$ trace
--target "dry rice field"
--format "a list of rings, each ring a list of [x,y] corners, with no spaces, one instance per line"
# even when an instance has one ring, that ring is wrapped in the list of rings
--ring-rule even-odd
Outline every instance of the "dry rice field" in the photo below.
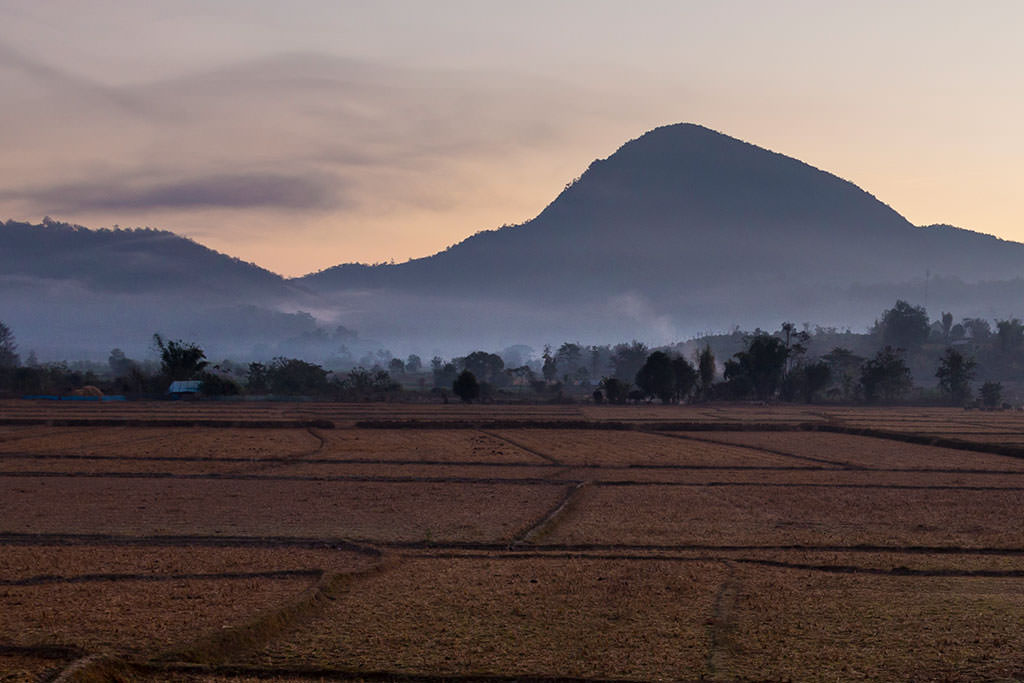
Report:
[[[875,409],[755,406],[495,406],[287,403],[56,403],[0,402],[0,681],[83,681],[524,680],[759,680],[1020,680],[1024,673],[1024,413],[937,409]]]

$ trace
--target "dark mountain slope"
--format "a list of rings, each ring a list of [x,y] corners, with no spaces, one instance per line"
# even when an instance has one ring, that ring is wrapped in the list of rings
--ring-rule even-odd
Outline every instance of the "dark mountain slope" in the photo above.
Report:
[[[314,329],[313,317],[295,311],[310,308],[311,295],[272,272],[212,250],[169,232],[156,230],[96,230],[50,221],[37,225],[10,221],[0,224],[0,318],[14,330],[22,350],[35,350],[43,358],[105,358],[111,347],[118,346],[132,354],[147,354],[154,332],[201,341],[212,352],[250,355],[255,344],[273,345],[279,341]]]
[[[971,280],[1011,278],[1024,273],[1024,246],[950,228],[915,228],[899,214],[853,184],[801,162],[693,124],[680,124],[659,128],[627,143],[607,159],[595,161],[577,181],[566,188],[540,215],[525,224],[477,234],[440,254],[393,266],[344,265],[307,276],[302,281],[323,292],[362,288],[515,294],[516,298],[550,295],[552,288],[573,299],[602,297],[629,289],[662,299],[666,290],[752,285],[778,287],[826,281],[831,285],[903,281],[930,272]]]
[[[67,286],[76,285],[92,290],[110,293],[174,293],[201,292],[206,297],[226,296],[232,298],[253,299],[269,296],[284,296],[296,290],[295,286],[274,273],[260,267],[220,253],[170,232],[150,229],[96,230],[50,221],[38,225],[8,221],[0,224],[0,273],[4,280],[38,279],[55,281]]]

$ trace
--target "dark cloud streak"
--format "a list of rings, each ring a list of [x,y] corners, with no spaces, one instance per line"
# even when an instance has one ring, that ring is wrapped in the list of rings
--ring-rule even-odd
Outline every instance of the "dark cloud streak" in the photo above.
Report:
[[[50,187],[18,193],[5,193],[10,197],[29,199],[40,205],[51,207],[50,213],[102,210],[109,211],[168,209],[182,210],[220,208],[234,209],[259,208],[318,210],[337,208],[344,204],[337,179],[324,173],[292,174],[249,173],[245,174],[220,174],[188,179],[151,183],[143,185],[120,182],[112,180]]]

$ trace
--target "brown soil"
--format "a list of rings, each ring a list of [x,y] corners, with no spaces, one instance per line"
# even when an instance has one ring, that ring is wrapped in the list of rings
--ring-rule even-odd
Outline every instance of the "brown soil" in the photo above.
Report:
[[[742,590],[735,603],[735,631],[723,674],[728,678],[782,680],[852,680],[972,680],[1017,679],[1024,671],[1020,655],[1024,648],[1024,631],[1019,627],[1024,617],[1024,584],[1018,579],[840,576],[796,571],[739,569]]]
[[[873,488],[729,486],[704,487],[653,486],[637,487],[599,487],[591,492],[590,499],[545,539],[545,543],[592,544],[746,545],[840,545],[1007,547],[1024,548],[1024,530],[1015,521],[1021,513],[1021,491]]]
[[[180,535],[316,537],[392,541],[442,540],[499,541],[512,539],[519,528],[549,508],[564,490],[560,484],[528,485],[481,483],[375,483],[308,480],[28,477],[0,478],[0,532],[102,534],[133,536]],[[60,501],[60,505],[41,505],[44,500]]]
[[[387,680],[389,673],[430,679],[528,676],[689,680],[1012,679],[1024,677],[1024,530],[1024,459],[797,428],[812,423],[1005,443],[1024,442],[1022,415],[946,409],[873,409],[755,406],[538,406],[192,403],[85,404],[1,401],[2,418],[260,423],[263,428],[0,425],[0,680],[32,680],[104,653],[119,656],[125,681]],[[290,427],[311,420],[334,422],[336,429]],[[356,423],[387,421],[402,428],[355,428]]]
[[[627,563],[595,560],[414,560],[352,591],[321,617],[244,661],[264,666],[285,667],[307,664],[362,670],[459,675],[532,675],[629,678],[652,680],[673,670],[687,679],[701,674],[708,645],[707,618],[724,571],[722,565],[666,562]]]
[[[633,465],[688,466],[790,466],[808,464],[787,457],[701,441],[670,438],[664,435],[627,431],[519,429],[496,432],[513,442],[543,454],[558,462],[570,465],[602,465],[625,466]]]
[[[717,432],[700,436],[711,441],[741,445],[804,457],[825,459],[855,467],[1008,470],[1024,472],[1024,459],[991,454],[912,444],[878,438],[821,432]]]

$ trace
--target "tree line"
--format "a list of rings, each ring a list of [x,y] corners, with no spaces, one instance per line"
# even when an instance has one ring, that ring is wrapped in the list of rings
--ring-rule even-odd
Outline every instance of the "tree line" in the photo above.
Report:
[[[97,386],[104,392],[140,396],[164,395],[171,380],[199,380],[202,393],[209,396],[263,395],[341,400],[385,400],[399,397],[474,400],[526,400],[676,403],[721,400],[893,403],[910,399],[959,405],[1001,406],[1005,389],[1024,384],[1024,323],[1015,318],[990,322],[977,318],[963,318],[958,324],[947,311],[932,322],[924,308],[898,300],[865,334],[783,323],[778,330],[709,335],[670,346],[651,348],[641,342],[586,346],[572,341],[545,347],[536,359],[531,348],[519,344],[496,354],[481,350],[447,360],[437,355],[426,363],[415,353],[402,360],[381,349],[370,366],[333,370],[298,358],[277,357],[267,361],[243,363],[226,360],[212,364],[199,344],[153,335],[153,345],[159,360],[134,360],[113,348],[105,368],[83,363],[38,363],[32,354],[22,363],[13,332],[0,321],[0,391],[9,394],[66,394],[83,386]]]

